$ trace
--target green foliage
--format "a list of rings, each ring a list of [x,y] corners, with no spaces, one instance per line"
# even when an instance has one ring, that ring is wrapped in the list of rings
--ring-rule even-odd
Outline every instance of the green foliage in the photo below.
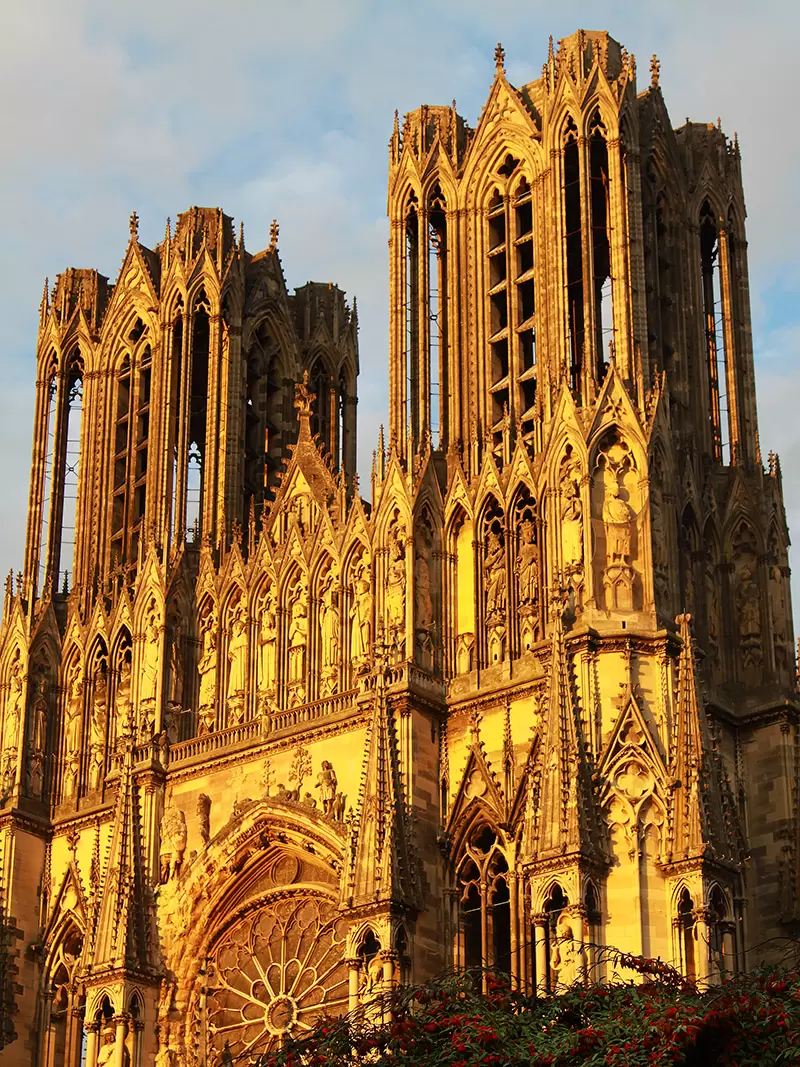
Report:
[[[279,1052],[262,1059],[260,1067],[350,1067],[354,1064],[413,1067],[617,1067],[656,1067],[679,1064],[689,1067],[764,1067],[800,1063],[800,976],[783,968],[750,972],[703,992],[661,962],[622,955],[616,957],[620,970],[638,972],[639,981],[616,981],[591,987],[574,987],[562,995],[535,999],[512,990],[504,976],[486,975],[486,993],[476,991],[476,975],[449,976],[417,988],[401,990],[367,1010],[339,1019],[322,1020],[310,1037],[291,1041]]]

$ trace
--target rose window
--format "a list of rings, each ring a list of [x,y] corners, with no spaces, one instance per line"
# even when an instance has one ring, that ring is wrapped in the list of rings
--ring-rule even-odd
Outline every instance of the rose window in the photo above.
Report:
[[[206,1012],[209,1047],[221,1053],[227,1043],[234,1061],[243,1063],[277,1046],[284,1035],[310,1030],[321,1014],[339,1015],[348,1008],[348,970],[344,960],[345,928],[334,904],[320,896],[296,895],[265,904],[263,909],[246,915],[226,931],[210,958]]]

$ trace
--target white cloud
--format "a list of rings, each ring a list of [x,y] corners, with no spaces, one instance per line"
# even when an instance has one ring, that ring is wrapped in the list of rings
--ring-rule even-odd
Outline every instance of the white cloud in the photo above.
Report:
[[[163,233],[164,219],[195,203],[218,204],[244,221],[250,247],[265,244],[271,218],[281,220],[280,246],[288,283],[332,279],[358,298],[361,327],[360,434],[363,475],[386,400],[387,313],[385,200],[386,150],[394,110],[457,99],[463,116],[475,123],[491,83],[494,42],[504,41],[509,77],[520,82],[539,76],[550,32],[557,39],[580,26],[605,27],[639,57],[640,82],[646,81],[650,52],[660,53],[662,84],[673,121],[722,119],[726,131],[738,130],[743,154],[763,448],[781,449],[788,509],[800,529],[800,478],[793,475],[797,450],[791,404],[800,389],[796,330],[800,321],[791,299],[800,287],[798,240],[800,143],[787,126],[785,101],[794,99],[800,8],[786,0],[664,3],[601,0],[591,6],[568,0],[552,11],[518,0],[492,7],[481,0],[336,0],[232,0],[227,5],[205,0],[71,0],[18,0],[5,14],[0,44],[0,141],[5,147],[0,183],[4,211],[0,217],[0,327],[6,386],[0,399],[0,468],[8,510],[0,532],[0,566],[20,566],[24,534],[37,308],[43,278],[71,265],[94,266],[114,276],[124,251],[129,211],[139,210],[143,240],[154,244]],[[783,294],[776,322],[776,289]]]

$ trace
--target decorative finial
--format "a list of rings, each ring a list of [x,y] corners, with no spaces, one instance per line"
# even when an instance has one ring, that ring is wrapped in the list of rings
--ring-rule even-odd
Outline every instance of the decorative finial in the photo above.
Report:
[[[496,47],[494,55],[496,71],[500,72],[504,72],[504,68],[505,52],[501,43],[499,41]]]
[[[243,221],[240,221],[239,232],[239,247],[240,251],[244,251],[245,247],[244,228]]]
[[[551,34],[549,37],[548,52],[548,64],[552,66],[555,60],[554,47],[553,37]]]
[[[717,121],[717,128],[720,132],[721,130],[721,118],[722,117],[718,116]]]
[[[270,228],[270,239],[269,250],[274,251],[277,247],[279,232],[279,225],[276,219],[273,219]]]
[[[139,218],[137,212],[133,211],[130,216],[129,221],[129,225],[131,237],[138,240],[138,232]]]
[[[651,88],[658,88],[659,84],[660,68],[661,64],[656,54],[654,53],[651,58],[650,64],[651,82]]]
[[[317,396],[308,389],[309,377],[309,372],[306,368],[303,373],[303,377],[302,382],[295,384],[295,398],[294,405],[298,412],[299,420],[310,419],[312,405]]]

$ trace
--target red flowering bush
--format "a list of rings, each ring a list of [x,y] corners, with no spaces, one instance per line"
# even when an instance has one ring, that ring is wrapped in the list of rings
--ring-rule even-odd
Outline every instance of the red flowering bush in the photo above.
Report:
[[[350,1067],[354,1064],[413,1067],[569,1067],[657,1067],[678,1064],[687,1067],[769,1067],[800,1062],[800,978],[796,972],[783,969],[752,972],[702,992],[662,962],[617,955],[618,964],[641,975],[640,982],[618,981],[586,988],[577,986],[562,995],[535,999],[512,990],[504,976],[487,975],[486,994],[477,993],[474,975],[449,976],[418,988],[400,990],[370,1011],[322,1021],[308,1038],[289,1041],[281,1051],[262,1059],[260,1067]],[[382,1009],[384,1022],[376,1021]]]

